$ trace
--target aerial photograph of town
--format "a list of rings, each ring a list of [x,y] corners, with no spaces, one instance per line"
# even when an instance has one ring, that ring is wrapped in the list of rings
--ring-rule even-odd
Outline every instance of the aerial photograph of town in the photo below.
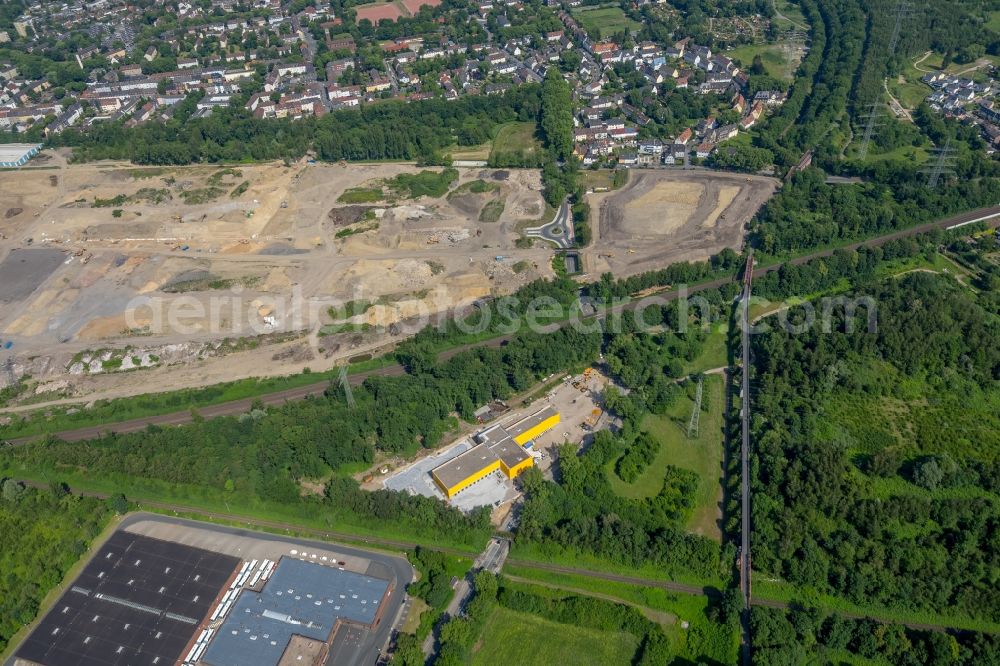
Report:
[[[0,0],[0,666],[1000,666],[1000,0]]]

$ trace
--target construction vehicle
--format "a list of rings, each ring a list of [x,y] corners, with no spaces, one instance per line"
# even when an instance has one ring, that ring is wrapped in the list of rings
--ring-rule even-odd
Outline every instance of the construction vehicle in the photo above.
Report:
[[[636,252],[636,250],[631,248],[627,250],[628,254],[635,254]]]
[[[616,254],[612,253],[603,253],[598,255],[600,259],[601,258],[614,258]]]

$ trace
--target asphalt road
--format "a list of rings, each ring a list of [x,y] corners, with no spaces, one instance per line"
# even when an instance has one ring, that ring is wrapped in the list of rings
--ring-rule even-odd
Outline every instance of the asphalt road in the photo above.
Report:
[[[560,207],[554,219],[549,223],[542,226],[525,230],[525,235],[534,238],[539,238],[553,242],[558,247],[564,249],[571,247],[572,241],[572,218],[571,211],[568,201],[564,201]]]
[[[756,268],[756,273],[765,273],[777,270],[784,264],[799,265],[815,259],[830,256],[838,249],[852,250],[862,247],[875,247],[897,239],[914,236],[936,229],[944,229],[988,216],[994,216],[985,222],[992,227],[1000,226],[1000,205],[972,211],[934,222],[920,225],[838,248],[824,249],[783,262]],[[140,431],[149,425],[171,426],[189,423],[193,419],[190,409],[178,412],[141,418],[115,423],[51,433],[55,437],[70,442],[91,439],[107,433],[124,433]],[[206,418],[246,413],[257,400],[266,405],[274,405],[311,396],[321,395],[330,385],[329,380],[315,384],[245,399],[197,408],[200,415]],[[635,303],[624,304],[610,308],[596,316],[602,317],[651,302],[670,302],[681,296],[677,290]],[[369,376],[403,375],[404,369],[397,364],[376,370],[349,375],[351,385],[359,385]],[[498,347],[509,341],[512,336],[503,336],[479,343],[462,346],[442,353],[438,359],[444,360],[473,347],[491,346]],[[733,282],[736,278],[724,278],[688,287],[687,293],[692,294],[711,289]],[[38,439],[41,434],[9,440],[8,444],[19,445]]]

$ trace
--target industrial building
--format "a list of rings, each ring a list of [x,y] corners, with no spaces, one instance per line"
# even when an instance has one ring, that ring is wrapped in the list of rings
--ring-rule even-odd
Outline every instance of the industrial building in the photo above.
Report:
[[[384,603],[392,590],[389,581],[349,571],[336,567],[283,556],[261,589],[244,589],[236,598],[222,623],[202,654],[199,650],[185,661],[217,666],[282,666],[295,664],[299,666],[317,666],[327,660],[331,645],[338,635],[356,629],[373,629],[382,619]]]
[[[15,168],[23,165],[41,150],[41,144],[0,144],[0,168]]]
[[[522,472],[534,464],[534,459],[529,452],[534,439],[557,425],[561,416],[550,405],[537,412],[508,426],[494,425],[475,436],[476,445],[469,450],[435,468],[431,473],[436,484],[449,499],[465,489],[496,471],[501,471],[510,479],[514,479]]]
[[[17,663],[50,666],[106,666],[110,664],[148,664],[156,666],[171,666],[179,661],[185,648],[239,564],[239,558],[124,531],[116,531],[100,548],[81,573],[15,653]]]

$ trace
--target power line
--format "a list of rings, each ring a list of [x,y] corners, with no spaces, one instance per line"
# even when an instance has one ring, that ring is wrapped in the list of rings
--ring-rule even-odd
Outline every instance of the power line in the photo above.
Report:
[[[913,6],[905,0],[901,0],[896,6],[895,21],[893,31],[888,46],[888,50],[891,55],[897,47],[901,36],[901,32],[903,21],[915,12]]]
[[[948,174],[950,175],[955,173],[956,150],[951,147],[951,138],[949,137],[944,146],[933,150],[935,156],[932,167],[923,169],[920,172],[928,174],[928,180],[927,185],[931,188],[936,188],[939,184],[943,175]]]
[[[887,44],[886,57],[891,58],[894,54],[902,34],[902,28],[905,19],[914,14],[915,10],[909,0],[900,0],[895,9],[893,27],[890,39]],[[867,106],[868,113],[860,118],[866,121],[862,139],[858,154],[859,159],[864,160],[867,156],[872,138],[880,124],[878,120],[878,111],[879,103],[874,103]]]
[[[858,152],[858,157],[861,161],[867,158],[869,148],[875,129],[881,124],[878,122],[879,114],[879,103],[868,105],[868,112],[861,118],[866,120],[865,128],[860,146]]]
[[[699,433],[699,428],[701,407],[703,396],[703,377],[699,377],[697,385],[693,410],[688,424],[687,435],[688,439],[694,439],[698,437]]]

